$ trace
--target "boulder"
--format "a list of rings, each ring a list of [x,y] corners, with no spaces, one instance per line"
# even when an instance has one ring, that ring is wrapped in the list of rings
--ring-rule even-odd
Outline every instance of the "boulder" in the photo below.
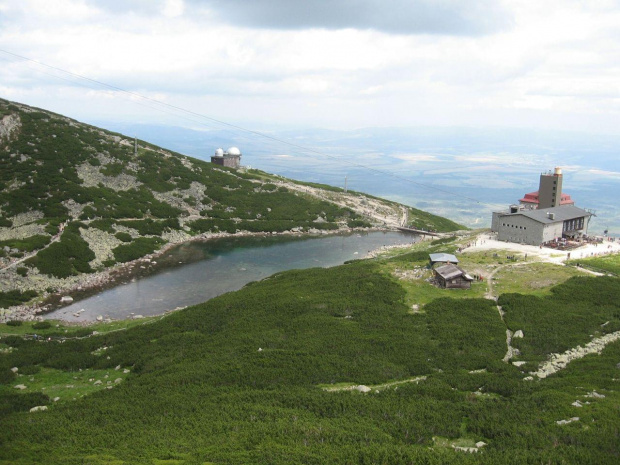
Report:
[[[523,338],[524,336],[523,332],[522,330],[518,330],[513,334],[513,338]]]
[[[13,373],[17,373],[19,369],[17,368],[19,367],[12,367],[11,370]]]
[[[359,386],[355,386],[353,389],[363,393],[370,392],[371,390],[372,389],[367,386],[363,385],[357,385]]]
[[[118,378],[114,380],[114,383],[118,384],[118,383],[122,382],[122,378]]]
[[[60,298],[60,303],[64,303],[68,304],[73,302],[74,299],[70,296],[64,296]]]
[[[30,413],[41,411],[44,411],[48,409],[48,407],[46,406],[36,406],[30,409]]]
[[[100,380],[98,380],[94,382],[94,385],[101,385],[102,383],[102,381]]]
[[[15,385],[14,388],[17,389],[22,390],[27,389],[27,386],[26,386],[22,384],[17,384],[19,385]]]

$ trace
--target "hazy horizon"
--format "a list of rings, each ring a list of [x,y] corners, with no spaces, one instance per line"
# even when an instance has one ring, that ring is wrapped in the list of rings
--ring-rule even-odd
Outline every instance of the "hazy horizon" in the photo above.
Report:
[[[235,129],[200,131],[171,126],[118,123],[100,121],[92,122],[130,137],[134,136],[190,156],[208,160],[217,147],[239,146],[243,154],[242,164],[302,181],[317,182],[342,187],[347,176],[347,188],[391,199],[447,217],[471,227],[486,227],[490,225],[491,211],[506,208],[527,193],[538,189],[539,175],[560,165],[564,171],[564,192],[569,193],[578,206],[595,210],[598,216],[592,220],[591,232],[601,233],[608,228],[615,236],[620,233],[620,176],[619,137],[573,134],[559,136],[557,131],[531,131],[507,129],[494,131],[466,128],[369,128],[345,131],[314,129],[291,131],[272,131],[268,135],[301,146],[306,150]]]

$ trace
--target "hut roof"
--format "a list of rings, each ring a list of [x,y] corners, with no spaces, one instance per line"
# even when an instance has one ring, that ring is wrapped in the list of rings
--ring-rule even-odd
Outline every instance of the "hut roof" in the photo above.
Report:
[[[472,278],[468,276],[465,272],[456,266],[452,264],[446,264],[436,268],[435,271],[438,274],[443,278],[447,280],[455,278],[460,276],[464,276],[464,278],[468,280],[472,280]]]
[[[577,207],[570,205],[563,205],[563,206],[540,209],[520,211],[513,213],[501,213],[500,216],[513,216],[520,215],[531,219],[539,223],[547,224],[556,223],[583,217],[588,217],[592,216],[592,213]],[[550,213],[554,214],[552,219],[550,215]]]
[[[433,254],[429,254],[430,260],[433,263],[439,262],[443,262],[458,263],[459,262],[457,258],[452,254],[442,253],[431,253]]]

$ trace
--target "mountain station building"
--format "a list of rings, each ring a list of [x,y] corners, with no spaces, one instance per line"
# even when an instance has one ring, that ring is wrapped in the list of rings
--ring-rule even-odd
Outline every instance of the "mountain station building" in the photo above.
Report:
[[[522,209],[513,204],[508,212],[493,212],[491,229],[498,234],[497,240],[534,245],[540,245],[560,238],[571,239],[577,239],[586,233],[592,213],[571,205],[532,210]]]
[[[541,174],[540,179],[539,190],[525,195],[520,201],[520,205],[511,205],[508,211],[502,212],[493,212],[491,230],[497,233],[497,240],[533,245],[537,245],[561,239],[576,240],[587,234],[588,225],[593,213],[575,206],[569,194],[562,194],[563,177],[561,168],[556,167],[554,171]]]

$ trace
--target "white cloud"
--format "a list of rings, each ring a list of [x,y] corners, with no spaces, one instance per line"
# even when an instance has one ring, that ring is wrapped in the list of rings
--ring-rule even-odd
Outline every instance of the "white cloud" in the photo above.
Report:
[[[437,161],[439,157],[437,155],[427,154],[417,153],[419,154],[400,154],[392,155],[392,157],[411,163],[428,162],[432,162]]]
[[[489,2],[476,2],[470,11],[457,1],[419,2],[402,8],[432,17],[432,25],[390,28],[388,23],[367,13],[381,10],[383,2],[366,0],[359,15],[348,0],[333,3],[334,19],[327,19],[320,12],[327,2],[316,3],[318,9],[305,19],[298,17],[303,2],[287,2],[291,18],[248,17],[249,12],[268,12],[283,5],[280,0],[252,2],[197,2],[189,0],[60,0],[53,2],[40,0],[0,1],[0,48],[140,93],[159,95],[167,102],[234,122],[260,121],[298,125],[344,127],[430,125],[537,127],[617,133],[620,110],[620,6],[612,1],[584,3],[577,0],[550,0],[545,2],[501,1],[494,13],[504,21],[498,30],[468,16]],[[93,97],[86,109],[82,86],[97,87],[59,73],[0,53],[0,79],[5,89],[3,95],[41,106],[41,102],[82,115],[88,111],[97,119],[101,99]],[[454,24],[454,18],[466,19],[467,25]]]
[[[587,172],[593,174],[597,176],[614,179],[620,179],[620,172],[609,171],[596,169],[588,169]]]
[[[164,3],[164,7],[162,11],[164,15],[171,18],[180,16],[184,13],[185,7],[183,0],[166,0]]]

